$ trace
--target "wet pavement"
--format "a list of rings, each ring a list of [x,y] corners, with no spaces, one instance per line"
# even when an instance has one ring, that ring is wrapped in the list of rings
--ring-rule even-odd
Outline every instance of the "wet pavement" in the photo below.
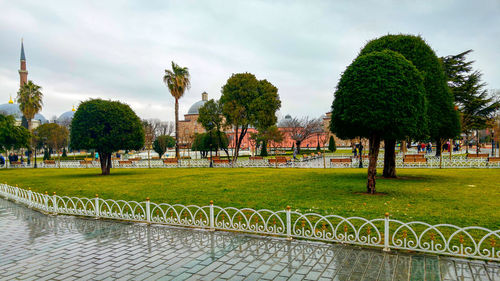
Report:
[[[426,255],[413,255],[402,253],[385,253],[381,251],[343,245],[296,241],[223,232],[214,232],[190,229],[79,218],[67,216],[48,216],[0,198],[0,280],[7,280],[153,280],[438,280],[500,280],[500,264]]]

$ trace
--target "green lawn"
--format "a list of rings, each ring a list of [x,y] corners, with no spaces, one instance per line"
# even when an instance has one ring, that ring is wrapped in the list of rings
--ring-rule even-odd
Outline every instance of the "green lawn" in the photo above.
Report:
[[[327,169],[217,168],[173,168],[171,169],[112,169],[110,176],[100,176],[98,169],[0,169],[0,181],[41,192],[48,191],[62,195],[92,197],[97,193],[104,198],[144,201],[147,196],[154,202],[207,205],[211,199],[219,206],[248,207],[258,209],[265,208],[273,210],[282,210],[289,204],[294,210],[370,218],[381,218],[386,211],[393,217],[405,221],[419,220],[430,223],[449,223],[461,226],[471,226],[476,225],[500,230],[500,169],[398,169],[399,179],[377,179],[377,189],[381,194],[372,196],[365,194],[366,169]]]

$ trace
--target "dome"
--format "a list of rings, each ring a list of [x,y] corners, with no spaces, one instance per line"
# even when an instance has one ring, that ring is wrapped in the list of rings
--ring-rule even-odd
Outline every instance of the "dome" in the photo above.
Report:
[[[72,120],[75,113],[75,111],[71,110],[72,111],[63,112],[65,113],[61,114],[57,120],[57,122],[71,121]]]
[[[0,113],[7,115],[13,115],[17,120],[22,119],[23,114],[22,113],[20,109],[18,104],[10,103],[6,103],[8,104],[4,104],[0,105]],[[42,123],[45,123],[47,120],[42,114],[38,113],[34,116],[33,120],[38,120]]]
[[[199,108],[200,108],[207,102],[204,100],[200,100],[192,105],[189,109],[187,114],[199,114]]]
[[[22,114],[19,108],[19,104],[7,103],[5,104],[1,104],[0,107],[0,113],[4,114],[5,115],[13,115],[16,119],[20,119],[22,118]]]

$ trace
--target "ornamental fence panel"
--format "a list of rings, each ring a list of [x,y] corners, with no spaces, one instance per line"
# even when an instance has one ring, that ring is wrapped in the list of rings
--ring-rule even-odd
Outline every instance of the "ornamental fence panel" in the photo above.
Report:
[[[251,160],[243,158],[233,163],[226,163],[214,162],[212,167],[225,168],[359,168],[359,158],[355,158],[350,155],[320,156],[310,157],[306,159],[292,160],[281,163],[271,162],[267,159]],[[489,161],[488,158],[468,158],[465,156],[453,156],[451,160],[445,155],[440,162],[440,158],[432,155],[425,155],[425,162],[405,162],[399,154],[396,158],[396,168],[500,168],[500,161]],[[176,163],[164,163],[163,160],[154,159],[150,160],[145,159],[141,160],[125,161],[112,160],[112,168],[192,168],[209,167],[211,162],[207,159],[181,159]],[[49,164],[41,163],[37,165],[40,168],[100,168],[100,164],[97,160],[89,162],[73,160],[66,160]],[[24,164],[10,166],[13,168],[33,168],[33,165]],[[383,168],[384,162],[383,157],[378,157],[377,164],[377,168]],[[362,158],[362,166],[366,168],[369,162],[368,158]],[[349,159],[345,161],[332,161],[332,159]]]
[[[385,251],[393,249],[421,252],[494,261],[500,261],[500,247],[497,243],[500,239],[500,230],[492,230],[481,227],[460,227],[449,224],[441,224],[433,225],[418,221],[404,222],[390,218],[388,213],[384,218],[368,219],[360,217],[345,217],[334,215],[323,215],[315,213],[300,213],[288,207],[284,210],[276,211],[264,209],[258,210],[247,208],[222,207],[214,205],[213,202],[205,206],[158,203],[150,202],[149,198],[142,202],[106,199],[99,198],[96,194],[95,198],[83,198],[44,194],[0,183],[0,195],[8,199],[47,213],[72,215],[151,223],[225,231],[233,231],[282,237],[349,244],[381,248]]]

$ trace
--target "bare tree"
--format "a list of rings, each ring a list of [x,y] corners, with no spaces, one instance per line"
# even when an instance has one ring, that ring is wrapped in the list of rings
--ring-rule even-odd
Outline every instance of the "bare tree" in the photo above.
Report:
[[[175,131],[175,126],[174,122],[170,121],[162,121],[159,119],[147,119],[148,125],[149,123],[151,127],[155,138],[161,135],[166,135],[171,136]]]
[[[281,125],[285,131],[295,142],[298,153],[300,153],[300,147],[302,142],[313,136],[314,136],[323,130],[323,124],[321,118],[315,118],[311,119],[308,117],[301,118],[293,117],[295,118],[286,119],[281,122]]]

